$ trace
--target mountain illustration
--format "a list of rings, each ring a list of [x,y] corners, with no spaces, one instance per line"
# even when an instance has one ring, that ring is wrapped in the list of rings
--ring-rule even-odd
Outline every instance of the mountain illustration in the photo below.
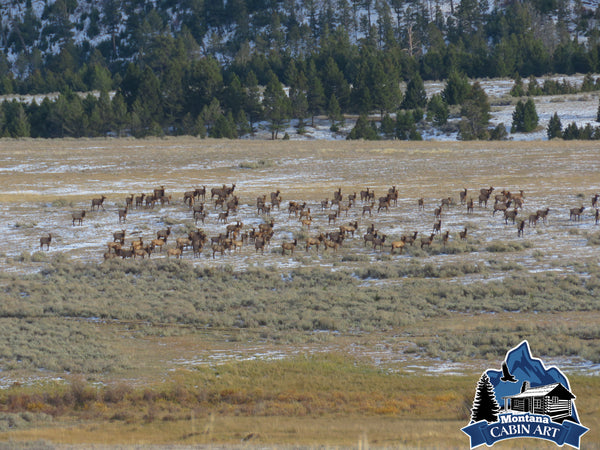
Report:
[[[541,360],[532,356],[527,340],[523,342],[508,352],[505,359],[508,370],[517,382],[507,381],[502,381],[502,377],[506,375],[503,370],[493,370],[491,369],[486,372],[494,389],[497,401],[501,408],[504,408],[504,396],[516,395],[520,392],[523,382],[528,381],[531,387],[543,386],[555,383],[561,383],[567,390],[571,390],[566,376],[560,370],[555,367],[546,368]],[[573,412],[572,417],[579,422],[575,407],[573,407]]]

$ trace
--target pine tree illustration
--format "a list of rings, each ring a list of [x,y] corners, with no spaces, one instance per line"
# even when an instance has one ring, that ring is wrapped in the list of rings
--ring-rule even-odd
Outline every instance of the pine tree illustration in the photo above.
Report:
[[[500,407],[496,400],[494,390],[489,378],[486,373],[483,373],[478,383],[471,413],[471,420],[474,422],[485,420],[489,422],[494,422],[498,421],[498,414],[500,410]]]

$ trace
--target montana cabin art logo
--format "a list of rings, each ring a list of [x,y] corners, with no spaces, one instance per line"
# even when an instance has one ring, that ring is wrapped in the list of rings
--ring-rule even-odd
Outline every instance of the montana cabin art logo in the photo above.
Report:
[[[509,351],[501,365],[501,371],[490,369],[484,372],[478,382],[471,412],[471,423],[461,430],[470,437],[470,447],[474,448],[484,444],[490,446],[501,440],[519,438],[537,438],[554,442],[559,446],[568,445],[578,449],[580,445],[580,437],[589,430],[580,424],[575,405],[575,395],[571,392],[567,378],[557,367],[546,368],[541,360],[532,357],[528,342],[524,341]]]

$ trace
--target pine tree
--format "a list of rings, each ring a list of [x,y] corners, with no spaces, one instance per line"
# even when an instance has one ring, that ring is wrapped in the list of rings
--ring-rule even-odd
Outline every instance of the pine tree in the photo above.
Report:
[[[425,89],[423,81],[417,72],[411,79],[408,83],[405,95],[401,105],[402,109],[413,109],[421,107],[425,107],[427,103],[427,98]]]
[[[442,93],[443,100],[449,105],[462,104],[468,96],[471,88],[465,75],[453,70],[449,75]]]
[[[443,100],[441,94],[433,94],[428,104],[427,109],[427,118],[438,126],[446,124],[449,116],[449,109],[447,104]]]
[[[496,400],[494,390],[489,378],[486,373],[483,373],[477,385],[477,388],[471,412],[471,422],[478,422],[485,419],[488,422],[494,422],[498,421],[498,414],[500,410],[500,406]]]
[[[549,123],[547,129],[547,133],[548,139],[558,138],[562,138],[562,125],[557,113],[555,112],[553,116],[550,118]]]
[[[599,122],[600,122],[600,99],[599,101],[599,105],[598,107],[596,121]]]
[[[272,134],[272,140],[278,139],[278,133],[284,129],[290,117],[291,109],[290,99],[287,97],[279,80],[275,74],[271,71],[269,78],[270,78],[264,92],[263,103],[265,112],[265,116],[270,123],[269,128]]]
[[[339,126],[344,124],[344,118],[341,111],[339,104],[336,97],[332,94],[328,104],[328,117],[331,123],[330,130],[335,132],[339,130]]]
[[[537,127],[539,119],[536,110],[535,105],[532,99],[528,99],[524,104],[520,99],[518,102],[513,113],[513,120],[511,128],[511,132],[531,132]]]
[[[365,114],[361,114],[357,120],[353,128],[347,137],[348,140],[355,140],[359,139],[372,140],[378,140],[379,138],[378,134],[376,129]]]
[[[521,97],[525,95],[523,83],[522,79],[518,73],[515,76],[514,80],[514,84],[512,88],[511,87],[510,95],[514,97]]]

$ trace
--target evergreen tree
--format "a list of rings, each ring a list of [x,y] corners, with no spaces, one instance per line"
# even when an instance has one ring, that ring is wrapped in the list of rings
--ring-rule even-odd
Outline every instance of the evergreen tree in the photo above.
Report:
[[[465,75],[453,70],[449,75],[444,88],[441,94],[444,101],[449,105],[462,104],[469,95],[471,87]]]
[[[427,97],[423,81],[418,73],[415,74],[408,83],[404,98],[401,105],[402,109],[411,109],[422,108],[426,107],[427,103]]]
[[[339,131],[339,126],[344,124],[344,118],[340,108],[339,104],[334,94],[329,100],[328,107],[328,117],[331,123],[330,130],[335,132]]]
[[[308,111],[311,116],[311,126],[314,126],[314,118],[315,116],[323,113],[326,98],[323,86],[317,72],[314,60],[310,60],[309,64],[307,78],[308,88],[307,93]]]
[[[365,114],[361,114],[358,118],[353,128],[347,137],[348,140],[356,140],[360,139],[371,140],[378,140],[379,138],[376,128],[369,120]]]
[[[254,133],[254,124],[262,119],[263,115],[263,106],[261,101],[257,78],[254,72],[251,69],[246,78],[245,86],[246,88],[246,96],[244,104],[244,110],[249,120],[251,132]]]
[[[600,122],[600,99],[599,101],[599,105],[598,107],[596,121],[599,122]]]
[[[575,122],[573,122],[568,125],[567,126],[564,131],[562,137],[566,140],[576,140],[580,139],[580,131]]]
[[[394,119],[387,113],[381,120],[380,131],[384,135],[386,139],[393,139],[395,135],[395,127],[396,123]]]
[[[269,81],[264,91],[263,102],[266,118],[269,122],[269,128],[272,134],[272,139],[277,139],[280,131],[284,130],[290,117],[291,109],[290,101],[285,93],[279,80],[275,74],[271,72]]]
[[[511,87],[510,95],[514,97],[521,97],[525,95],[523,83],[522,79],[518,73],[515,75],[514,84],[512,88]]]
[[[558,138],[562,138],[562,125],[559,117],[556,111],[553,116],[550,118],[549,123],[547,129],[547,133],[548,139]]]
[[[121,137],[125,124],[127,120],[127,107],[124,98],[118,91],[112,99],[112,114],[114,126],[114,130],[117,134],[118,137]]]
[[[489,378],[486,373],[483,373],[478,383],[474,400],[471,412],[471,422],[478,422],[484,420],[488,422],[497,422],[500,410],[500,406],[496,400],[494,390]]]
[[[214,124],[209,131],[209,137],[216,138],[224,138],[233,139],[237,138],[237,132],[236,128],[231,111],[226,114],[228,115],[221,114],[218,116]]]
[[[527,96],[538,96],[543,94],[543,92],[538,83],[537,78],[533,75],[532,74],[529,78],[528,86],[527,91]]]
[[[414,114],[410,111],[399,111],[396,116],[396,120],[395,129],[396,137],[401,140],[421,140],[422,138],[416,127],[415,119]]]
[[[436,126],[441,126],[446,124],[449,116],[449,109],[447,104],[443,100],[441,94],[433,94],[427,106],[427,116],[428,120],[432,121]]]
[[[511,132],[532,132],[537,126],[539,120],[533,100],[530,98],[524,104],[520,99],[513,114],[513,120],[511,128]]]
[[[470,87],[470,92],[468,97],[461,106],[461,114],[462,118],[459,127],[459,138],[463,140],[486,140],[490,137],[487,129],[490,118],[490,106],[487,95],[478,82],[476,82]]]

